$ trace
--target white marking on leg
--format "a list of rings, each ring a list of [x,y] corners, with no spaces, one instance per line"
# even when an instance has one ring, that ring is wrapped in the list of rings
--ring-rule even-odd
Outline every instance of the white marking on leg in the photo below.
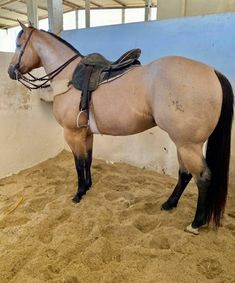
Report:
[[[199,233],[199,232],[198,228],[194,228],[193,229],[192,224],[191,224],[187,226],[185,230],[187,232],[191,233],[195,235],[198,235]]]

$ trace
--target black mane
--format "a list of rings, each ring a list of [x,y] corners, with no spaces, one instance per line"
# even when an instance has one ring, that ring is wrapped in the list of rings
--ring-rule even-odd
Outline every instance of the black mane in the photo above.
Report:
[[[43,32],[47,33],[51,35],[61,42],[67,46],[71,49],[78,54],[80,55],[78,56],[84,57],[80,52],[69,43],[62,38],[53,33],[49,32],[50,31],[40,30]]]

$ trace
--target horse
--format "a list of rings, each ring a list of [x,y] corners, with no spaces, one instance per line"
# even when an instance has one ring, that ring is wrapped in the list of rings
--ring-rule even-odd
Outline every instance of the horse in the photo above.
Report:
[[[63,127],[65,139],[73,152],[78,180],[78,191],[72,200],[78,204],[92,185],[91,171],[93,138],[93,134],[102,134],[116,136],[132,135],[157,126],[167,133],[176,146],[179,165],[178,181],[172,193],[162,205],[160,209],[169,210],[176,208],[181,196],[191,179],[193,178],[198,188],[198,195],[196,211],[193,221],[187,226],[186,231],[197,235],[201,226],[212,223],[216,229],[220,226],[225,207],[228,188],[228,182],[234,97],[230,82],[222,73],[203,63],[179,56],[171,56],[163,57],[148,64],[135,66],[127,72],[110,81],[100,84],[92,94],[89,111],[89,125],[85,126],[78,125],[78,117],[82,114],[79,109],[81,94],[70,82],[76,67],[83,58],[82,54],[66,41],[54,34],[20,23],[22,29],[16,38],[16,50],[10,63],[8,72],[11,79],[26,82],[31,80],[24,77],[32,70],[43,66],[47,75],[46,82],[50,82],[54,92],[53,113],[58,123]],[[206,153],[203,155],[203,146],[207,142]],[[40,86],[45,86],[45,81]]]

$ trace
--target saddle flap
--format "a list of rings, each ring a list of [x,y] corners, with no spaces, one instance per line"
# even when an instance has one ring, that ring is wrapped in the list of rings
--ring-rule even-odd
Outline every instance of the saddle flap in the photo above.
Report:
[[[81,61],[77,66],[73,74],[72,79],[72,83],[75,88],[82,91],[85,82],[85,78],[86,70],[88,65]],[[92,91],[93,91],[98,87],[100,75],[103,68],[96,65],[92,65],[92,64],[89,66],[93,66],[93,67],[90,78],[89,79],[87,90]]]

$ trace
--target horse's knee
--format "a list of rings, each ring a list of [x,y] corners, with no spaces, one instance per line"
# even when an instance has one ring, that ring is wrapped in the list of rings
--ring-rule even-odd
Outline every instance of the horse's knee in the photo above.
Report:
[[[87,135],[87,129],[64,129],[64,136],[67,143],[72,151],[77,157],[81,157],[86,155],[87,149],[86,143]]]

